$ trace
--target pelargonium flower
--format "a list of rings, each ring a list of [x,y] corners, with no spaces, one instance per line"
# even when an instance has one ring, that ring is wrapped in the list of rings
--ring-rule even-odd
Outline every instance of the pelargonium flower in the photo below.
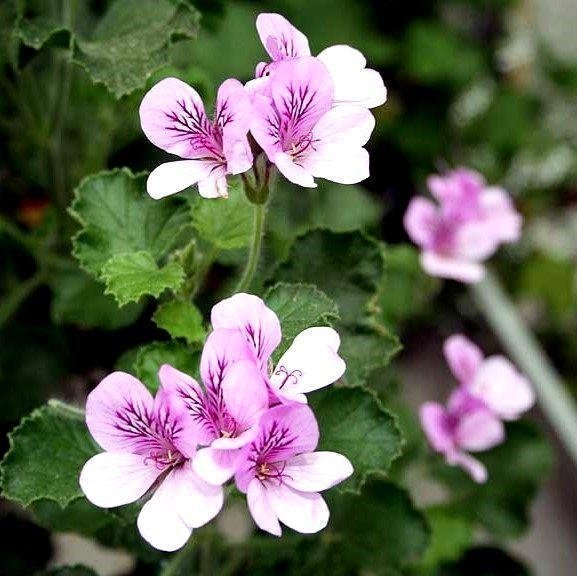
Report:
[[[532,407],[535,401],[535,395],[533,389],[527,379],[521,374],[517,370],[509,360],[502,356],[491,356],[485,359],[481,350],[472,342],[463,335],[454,335],[447,339],[444,345],[444,353],[448,364],[454,376],[465,390],[472,396],[483,402],[493,413],[503,420],[515,420]]]
[[[270,96],[255,95],[253,99],[253,120],[251,124],[251,133],[271,161],[288,180],[303,187],[317,187],[314,178],[318,177],[344,184],[357,183],[369,177],[369,154],[363,147],[368,140],[375,124],[373,116],[367,109],[360,106],[346,105],[332,107],[334,92],[332,78],[325,65],[312,56],[277,62],[273,80],[270,84]]]
[[[250,99],[241,83],[234,79],[226,80],[218,90],[215,113],[212,121],[207,117],[202,100],[196,90],[177,78],[167,78],[156,84],[144,97],[140,106],[140,117],[142,129],[150,141],[160,148],[185,159],[161,164],[149,175],[147,189],[150,196],[157,199],[176,193],[197,184],[200,195],[206,198],[227,197],[227,176],[243,173],[251,168],[253,159],[247,137],[251,119],[251,108]]]
[[[468,282],[479,282],[484,276],[485,270],[483,262],[496,252],[500,244],[516,242],[520,236],[522,220],[507,192],[501,188],[486,186],[483,176],[471,170],[461,169],[449,173],[445,176],[431,176],[428,181],[429,188],[439,205],[426,198],[418,197],[412,200],[405,214],[404,224],[409,237],[422,249],[421,263],[425,271],[431,275]]]
[[[421,424],[426,435],[429,443],[434,450],[442,454],[449,465],[462,467],[478,483],[484,483],[487,479],[487,470],[481,462],[468,453],[487,450],[503,442],[505,435],[504,425],[497,415],[482,402],[464,390],[459,388],[452,393],[449,399],[447,407],[435,402],[428,402],[422,405],[420,411]]]
[[[198,437],[191,418],[179,405],[172,402],[165,388],[171,386],[172,375],[170,367],[164,366],[159,371],[161,386],[154,399],[142,383],[131,375],[121,372],[115,372],[106,377],[88,396],[86,407],[86,423],[93,437],[105,451],[92,457],[83,467],[80,477],[80,485],[88,500],[99,507],[110,508],[135,502],[154,487],[154,493],[141,509],[137,522],[138,530],[152,546],[165,551],[174,551],[185,544],[194,528],[202,526],[217,515],[223,504],[222,488],[204,482],[192,469],[192,459],[196,452]]]
[[[366,68],[366,60],[360,51],[346,45],[336,45],[323,50],[317,57],[328,69],[334,85],[333,104],[353,104],[371,108],[381,105],[386,101],[387,92],[380,74],[374,70]],[[251,82],[253,88],[262,91],[263,87],[269,88],[271,78],[277,73],[277,62],[311,56],[307,37],[282,16],[275,13],[262,13],[257,18],[256,25],[262,43],[272,60],[271,63],[258,63],[255,74],[258,80]]]
[[[250,512],[257,525],[263,530],[277,536],[282,534],[280,522],[301,533],[315,533],[324,528],[329,521],[329,510],[323,498],[319,493],[343,481],[353,473],[353,467],[347,458],[335,452],[315,452],[319,439],[319,430],[314,414],[306,405],[280,405],[267,411],[261,419],[259,435],[242,450],[235,477],[236,484],[239,490],[246,494]]]
[[[338,333],[330,327],[314,327],[306,329],[296,336],[292,344],[279,360],[275,368],[269,368],[271,355],[281,342],[282,336],[280,323],[275,313],[258,297],[250,294],[240,293],[222,301],[212,308],[211,321],[215,330],[226,329],[240,331],[256,355],[262,372],[267,378],[270,389],[274,397],[283,402],[306,402],[305,394],[331,384],[342,376],[346,368],[345,363],[338,354],[340,339]]]

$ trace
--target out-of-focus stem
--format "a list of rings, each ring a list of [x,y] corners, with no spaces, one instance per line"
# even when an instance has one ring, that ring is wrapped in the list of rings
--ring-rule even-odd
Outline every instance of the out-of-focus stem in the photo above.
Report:
[[[235,293],[247,291],[251,284],[260,258],[266,211],[266,204],[253,204],[254,211],[253,230],[253,237],[247,262],[242,276],[235,289]]]
[[[577,408],[575,402],[542,347],[520,317],[514,305],[509,299],[496,277],[488,271],[485,279],[480,283],[472,285],[471,289],[478,306],[497,335],[511,357],[532,382],[540,405],[543,412],[577,466]]]

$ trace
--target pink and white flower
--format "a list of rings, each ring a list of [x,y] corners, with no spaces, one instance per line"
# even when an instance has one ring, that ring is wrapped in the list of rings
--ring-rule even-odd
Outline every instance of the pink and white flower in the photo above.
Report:
[[[463,335],[454,335],[447,339],[444,345],[444,353],[448,364],[453,374],[460,384],[470,395],[484,403],[493,413],[503,420],[516,420],[533,406],[535,401],[535,395],[532,387],[527,379],[519,373],[513,364],[503,356],[492,356],[485,358],[481,350],[472,342]]]
[[[439,204],[422,197],[413,198],[404,216],[405,228],[412,241],[422,248],[421,263],[425,271],[431,275],[473,283],[483,279],[485,271],[483,262],[495,253],[501,243],[515,243],[520,237],[522,220],[507,192],[501,188],[487,186],[482,176],[471,170],[459,169],[442,176],[431,176],[428,180],[429,189]]]
[[[366,68],[366,60],[360,51],[346,45],[336,45],[323,50],[317,57],[328,69],[334,86],[333,105],[350,104],[371,108],[384,104],[388,95],[380,74],[374,70]],[[262,13],[257,17],[256,26],[262,43],[271,58],[271,63],[258,63],[256,70],[256,80],[248,84],[250,88],[261,92],[267,89],[271,80],[277,72],[277,62],[312,56],[307,37],[282,16],[275,13]]]
[[[227,197],[227,176],[243,173],[251,168],[253,159],[247,137],[251,119],[251,108],[250,99],[241,83],[234,79],[227,80],[219,87],[214,117],[211,121],[207,116],[200,95],[191,87],[177,78],[167,78],[156,84],[144,97],[140,106],[140,117],[142,129],[150,141],[160,148],[185,159],[162,164],[153,171],[148,178],[147,189],[150,196],[157,199],[176,193],[196,184],[201,196],[208,198]]]
[[[293,404],[270,409],[261,419],[259,435],[242,450],[235,478],[238,489],[246,494],[250,512],[257,525],[263,530],[277,536],[282,535],[281,523],[301,533],[316,533],[327,525],[330,513],[325,501],[319,493],[343,481],[353,473],[353,467],[345,456],[332,452],[315,452],[319,438],[318,426],[313,413],[307,406]]]
[[[105,451],[91,458],[83,467],[80,477],[80,485],[88,500],[99,507],[110,508],[135,502],[153,488],[154,492],[142,508],[137,521],[139,532],[152,546],[165,551],[174,551],[185,544],[194,528],[202,526],[217,515],[223,504],[222,488],[204,482],[192,469],[192,459],[195,455],[198,438],[193,422],[183,409],[173,402],[165,388],[170,386],[171,375],[169,367],[163,366],[159,372],[161,387],[154,398],[139,380],[123,372],[114,372],[104,379],[89,395],[86,406],[86,423],[93,437]]]
[[[487,469],[480,461],[468,453],[485,451],[503,442],[505,435],[504,425],[500,419],[481,401],[475,398],[462,389],[457,389],[450,396],[447,407],[435,402],[428,402],[422,405],[420,411],[421,424],[429,443],[434,450],[442,454],[449,465],[462,467],[478,483],[484,483],[487,479]]]
[[[266,377],[273,396],[282,402],[306,402],[305,394],[329,385],[336,381],[344,374],[346,367],[345,363],[338,353],[340,342],[339,334],[331,327],[313,327],[306,329],[296,336],[291,345],[279,360],[275,368],[269,368],[271,355],[281,342],[282,336],[279,320],[275,313],[257,296],[240,293],[222,301],[213,307],[211,317],[212,324],[215,330],[225,329],[241,331],[256,356],[262,372]]]
[[[365,107],[349,105],[332,107],[334,92],[332,78],[325,65],[318,59],[310,57],[278,61],[268,97],[257,93],[253,98],[253,119],[250,131],[270,160],[288,180],[303,187],[317,187],[314,178],[318,177],[344,184],[357,183],[369,177],[369,154],[363,147],[368,140],[375,124],[372,114]]]

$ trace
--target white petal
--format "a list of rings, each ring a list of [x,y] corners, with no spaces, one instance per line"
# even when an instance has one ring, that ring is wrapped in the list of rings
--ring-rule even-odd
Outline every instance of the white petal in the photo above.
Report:
[[[353,474],[354,470],[349,460],[344,456],[338,453],[321,451],[296,456],[288,461],[283,472],[286,476],[285,483],[295,489],[305,492],[319,492],[330,488],[341,482]]]
[[[212,448],[203,448],[198,451],[195,456],[193,462],[194,469],[200,478],[213,485],[221,485],[228,481],[234,474],[236,470],[236,457],[239,451],[233,450],[219,450]]]
[[[82,469],[79,482],[81,488],[88,500],[97,506],[107,508],[119,506],[134,502],[144,495],[160,474],[160,472],[153,461],[146,462],[145,456],[127,453],[105,452],[95,456],[88,460]]]
[[[315,177],[322,178],[334,182],[342,184],[356,184],[368,178],[370,174],[369,164],[370,162],[368,153],[364,148],[358,147],[356,148],[334,144],[330,145],[319,146],[317,150],[311,152],[303,162],[304,167]]]
[[[255,522],[259,528],[276,536],[281,536],[282,532],[280,524],[267,499],[267,495],[265,489],[259,480],[255,478],[250,483],[247,490],[247,501],[250,512]]]
[[[149,195],[155,199],[160,199],[181,191],[209,177],[215,165],[214,162],[209,162],[201,160],[181,160],[162,164],[152,171],[147,180],[147,190]]]
[[[332,145],[338,145],[345,148],[351,148],[362,147],[369,139],[375,125],[375,120],[372,114],[365,108],[359,106],[349,105],[334,107],[322,116],[313,129],[313,135],[315,142],[315,147],[317,150],[322,147]]]
[[[327,526],[330,514],[327,506],[321,495],[317,493],[307,493],[294,490],[285,484],[279,486],[268,483],[265,488],[267,499],[274,513],[283,524],[301,533],[316,533]]]
[[[225,176],[221,174],[213,174],[211,177],[198,181],[198,190],[201,197],[210,199],[221,198],[228,198],[228,184]]]
[[[479,263],[444,255],[429,251],[425,251],[421,255],[420,261],[423,268],[426,272],[432,276],[451,279],[468,283],[475,283],[481,281],[484,277],[485,273],[485,269],[483,265]]]
[[[315,188],[317,186],[311,173],[301,166],[295,163],[290,155],[283,153],[277,153],[274,157],[273,161],[281,173],[290,181],[303,187]]]

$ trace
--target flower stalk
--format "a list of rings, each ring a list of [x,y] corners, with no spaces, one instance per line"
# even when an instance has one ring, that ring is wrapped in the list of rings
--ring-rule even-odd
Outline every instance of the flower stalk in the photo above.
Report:
[[[262,246],[262,240],[264,233],[264,229],[266,213],[266,204],[254,204],[253,235],[247,262],[241,278],[234,291],[235,293],[247,291],[251,284],[259,262]]]
[[[574,401],[550,360],[539,343],[520,317],[514,305],[508,298],[496,276],[488,270],[485,279],[477,284],[470,286],[473,296],[479,308],[509,354],[531,380],[543,412],[577,466],[577,408]]]

